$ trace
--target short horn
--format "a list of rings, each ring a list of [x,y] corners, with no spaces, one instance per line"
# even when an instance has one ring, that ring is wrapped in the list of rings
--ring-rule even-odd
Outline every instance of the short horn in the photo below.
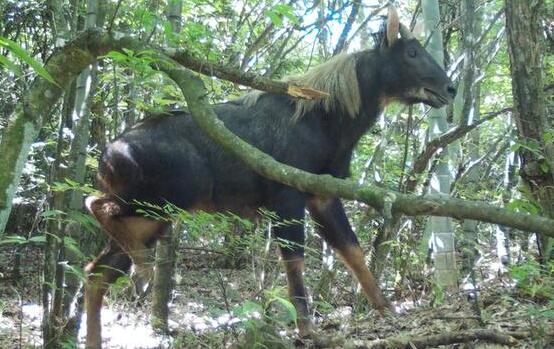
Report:
[[[414,39],[415,37],[414,35],[407,26],[401,23],[399,25],[399,29],[401,37],[405,39]]]

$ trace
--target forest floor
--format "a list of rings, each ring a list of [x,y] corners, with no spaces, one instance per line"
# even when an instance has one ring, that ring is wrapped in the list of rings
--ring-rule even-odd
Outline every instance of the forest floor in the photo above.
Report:
[[[170,306],[169,335],[157,335],[149,324],[149,301],[133,301],[125,287],[113,288],[102,313],[104,348],[295,348],[418,348],[431,347],[454,348],[554,348],[554,317],[553,300],[541,298],[540,286],[535,294],[530,295],[529,290],[523,291],[505,274],[501,273],[489,264],[479,268],[481,282],[477,299],[478,309],[469,300],[466,292],[439,301],[435,290],[435,305],[430,304],[431,292],[423,287],[410,293],[395,291],[395,295],[388,294],[401,314],[394,317],[381,315],[370,309],[358,291],[356,285],[342,268],[331,274],[313,270],[306,275],[311,294],[319,293],[318,300],[312,300],[317,331],[310,339],[300,339],[290,323],[290,306],[286,301],[285,282],[279,265],[274,258],[263,265],[247,263],[236,269],[220,268],[209,253],[186,253],[187,257],[180,259],[173,296]],[[10,271],[13,264],[13,251],[0,249],[0,348],[41,348],[40,274],[42,258],[38,249],[29,248],[22,254],[21,273],[16,280],[10,279]],[[325,284],[325,296],[316,290]],[[83,327],[80,333],[81,348],[84,334]],[[464,338],[467,343],[460,346],[460,338]],[[324,274],[331,275],[331,279],[323,280]]]

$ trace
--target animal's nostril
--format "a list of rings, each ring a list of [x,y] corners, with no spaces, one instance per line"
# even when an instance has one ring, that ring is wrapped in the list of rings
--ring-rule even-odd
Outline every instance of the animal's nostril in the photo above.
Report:
[[[447,92],[454,98],[456,94],[456,88],[451,85],[450,85],[448,86],[447,87]]]

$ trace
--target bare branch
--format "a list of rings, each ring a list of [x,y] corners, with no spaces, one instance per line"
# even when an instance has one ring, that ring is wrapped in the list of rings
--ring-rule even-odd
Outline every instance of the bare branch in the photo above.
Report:
[[[486,116],[471,125],[460,125],[455,127],[429,142],[421,154],[415,159],[413,168],[408,177],[406,187],[406,192],[412,192],[414,191],[418,181],[417,177],[426,169],[430,160],[436,153],[440,149],[445,147],[464,136],[471,131],[485,122],[490,120],[501,114],[509,112],[513,109],[511,108],[504,108],[504,109],[486,114]]]
[[[338,54],[347,48],[346,42],[348,35],[357,16],[361,4],[361,0],[353,1],[352,8],[348,18],[345,24],[333,53],[333,57]]]
[[[260,90],[278,94],[285,94],[300,98],[311,99],[319,99],[329,97],[328,93],[312,89],[308,87],[297,86],[286,82],[272,80],[250,72],[243,72],[229,67],[218,65],[202,60],[196,58],[189,52],[185,50],[171,50],[167,49],[162,51],[168,56],[180,64],[190,69],[205,75],[211,76],[237,83]]]

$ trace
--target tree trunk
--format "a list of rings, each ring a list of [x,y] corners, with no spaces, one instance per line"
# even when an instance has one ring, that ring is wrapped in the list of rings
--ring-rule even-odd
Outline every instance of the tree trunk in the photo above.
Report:
[[[545,216],[554,217],[554,135],[552,131],[552,121],[547,119],[546,110],[546,102],[543,87],[543,68],[542,61],[543,55],[541,42],[543,38],[540,17],[544,10],[544,2],[540,0],[531,1],[505,0],[507,38],[512,80],[512,88],[514,107],[514,117],[516,121],[520,144],[525,145],[519,148],[519,153],[522,160],[520,174],[523,183],[527,185],[532,196],[529,200],[533,200],[540,206]],[[544,264],[553,257],[552,239],[540,234],[538,236],[540,260]]]
[[[168,229],[157,242],[156,252],[155,270],[152,291],[153,291],[152,306],[152,317],[151,322],[153,327],[165,333],[168,331],[168,306],[173,288],[173,279],[176,255],[176,247],[181,225],[175,223],[172,228]],[[180,32],[181,28],[182,6],[182,0],[177,0],[168,2],[168,7],[167,16],[172,26],[172,31],[176,33]]]
[[[475,78],[477,71],[477,63],[475,59],[475,54],[477,49],[475,40],[480,34],[480,22],[479,18],[480,14],[476,12],[475,0],[463,0],[460,4],[461,9],[460,14],[464,19],[461,23],[461,41],[463,57],[463,68],[454,108],[454,114],[456,122],[461,125],[473,124],[479,120],[480,104],[479,91],[479,82],[475,82]],[[462,266],[462,272],[465,276],[469,273],[473,289],[476,283],[474,271],[474,263],[478,254],[477,248],[478,242],[478,236],[477,232],[478,222],[473,220],[464,220],[462,228],[464,233],[460,240],[463,261]],[[475,130],[468,138],[469,142],[467,147],[470,162],[476,161],[480,158],[479,145],[479,130]],[[479,173],[474,166],[467,175],[464,184],[468,185],[475,191],[479,181]]]
[[[173,280],[176,256],[176,246],[178,242],[179,233],[181,229],[182,225],[177,223],[166,231],[158,241],[156,248],[156,255],[155,270],[152,288],[152,312],[151,323],[154,328],[164,333],[168,333],[168,316],[169,312],[168,305],[174,285]]]
[[[48,249],[45,255],[45,268],[43,294],[44,307],[43,326],[43,347],[48,348],[56,348],[61,347],[63,342],[77,343],[77,329],[73,326],[79,323],[75,319],[79,318],[81,314],[77,313],[72,321],[67,321],[70,314],[70,309],[77,291],[80,286],[80,281],[76,274],[65,274],[64,262],[74,266],[81,266],[81,259],[70,249],[64,247],[65,236],[79,237],[77,223],[73,222],[66,225],[60,219],[49,224],[50,230],[47,237]],[[87,68],[77,77],[74,104],[70,106],[70,112],[66,112],[75,127],[68,160],[68,168],[62,172],[59,166],[63,139],[60,134],[58,153],[55,165],[53,180],[62,182],[67,177],[78,183],[83,183],[85,178],[85,166],[90,130],[90,101],[95,85],[95,64],[92,69]],[[68,195],[58,192],[52,194],[54,198],[52,207],[66,212],[82,210],[82,193],[78,191],[71,191]],[[98,8],[96,0],[87,0],[87,16],[85,26],[89,28],[96,26]],[[64,120],[60,120],[60,127],[64,127]]]
[[[455,256],[455,241],[450,218],[444,217],[431,217],[428,222],[430,228],[435,260],[435,280],[441,286],[452,290],[457,289],[457,272]],[[427,49],[437,62],[442,66],[444,61],[444,56],[442,35],[439,24],[440,18],[440,14],[438,0],[422,0],[422,10],[426,32],[431,36]],[[439,162],[436,172],[431,181],[430,192],[448,194],[450,191],[451,177],[449,169],[449,157],[447,153]],[[429,130],[429,141],[438,137],[448,129],[446,117],[446,110],[444,107],[440,109],[432,109],[429,114],[430,121]]]
[[[19,183],[23,168],[27,160],[27,156],[30,150],[32,144],[38,135],[42,123],[40,119],[36,119],[34,115],[29,115],[23,111],[23,106],[19,106],[2,135],[2,141],[0,144],[0,154],[2,154],[0,164],[0,237],[2,236],[10,214],[12,205],[12,201]]]

